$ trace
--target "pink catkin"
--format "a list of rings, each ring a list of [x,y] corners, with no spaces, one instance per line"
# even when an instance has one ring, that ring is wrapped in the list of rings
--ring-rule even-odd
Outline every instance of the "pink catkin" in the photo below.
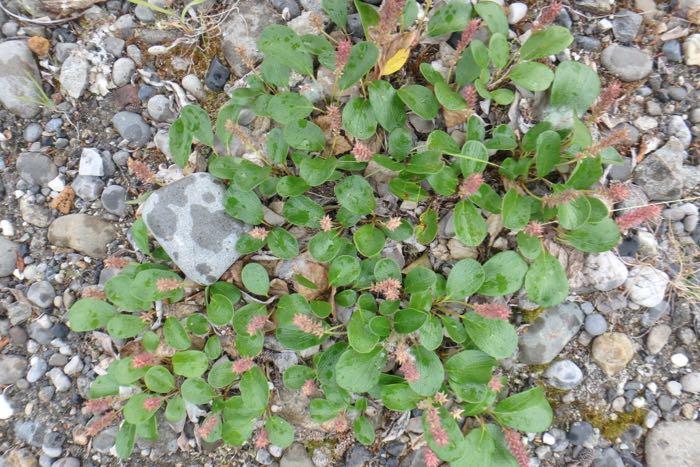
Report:
[[[173,291],[177,289],[182,287],[182,281],[178,279],[170,278],[159,278],[156,282],[156,287],[159,292],[163,293]]]
[[[499,392],[502,390],[503,386],[501,379],[499,376],[493,376],[490,380],[488,384],[489,389],[490,389],[495,392]]]
[[[373,151],[365,144],[361,142],[356,142],[352,150],[352,152],[357,162],[369,162],[373,157]]]
[[[437,456],[431,449],[426,447],[423,456],[426,467],[437,467],[441,464],[441,460]]]
[[[212,416],[205,420],[205,422],[199,427],[198,432],[201,437],[206,439],[209,438],[218,424],[218,420],[216,416]]]
[[[467,107],[472,110],[475,110],[478,102],[477,91],[473,85],[469,85],[463,89],[461,94],[467,104]]]
[[[329,122],[330,128],[333,132],[337,134],[340,130],[342,125],[342,121],[341,112],[338,106],[334,105],[329,105],[326,110],[326,114],[328,118]]]
[[[326,215],[321,219],[320,224],[320,226],[322,231],[327,232],[331,231],[333,227],[332,219],[327,215]]]
[[[232,365],[232,370],[234,373],[241,374],[245,372],[250,370],[254,365],[252,358],[246,357],[244,358],[240,358],[234,361]]]
[[[481,24],[481,19],[472,19],[467,26],[463,31],[457,45],[456,49],[456,53],[457,57],[463,52],[473,39]]]
[[[345,38],[338,42],[336,50],[336,69],[340,73],[348,62],[352,44],[350,40]]]
[[[600,115],[612,107],[612,106],[621,95],[623,89],[621,84],[618,80],[613,80],[604,88],[590,112],[594,115]]]
[[[398,279],[392,278],[388,278],[374,284],[370,289],[372,292],[381,294],[388,300],[398,300],[400,297],[401,283]]]
[[[438,446],[446,446],[449,442],[449,437],[447,432],[443,426],[438,409],[433,407],[432,407],[427,410],[426,417],[428,424],[429,432]]]
[[[406,0],[385,0],[379,12],[380,17],[378,29],[380,35],[387,34],[396,29],[396,26],[405,6]]]
[[[544,229],[542,224],[536,221],[532,221],[523,228],[523,232],[528,235],[535,237],[541,237]]]
[[[148,411],[153,411],[159,408],[161,404],[161,398],[159,397],[149,397],[144,400],[143,404],[143,408]]]
[[[629,187],[621,183],[612,183],[608,188],[603,190],[603,194],[615,203],[623,201],[629,197],[630,193]]]
[[[305,314],[301,313],[296,313],[293,318],[293,323],[302,331],[306,333],[314,335],[319,338],[323,336],[325,331],[323,325],[309,316]]]
[[[505,441],[511,453],[518,463],[519,467],[529,467],[530,463],[529,460],[529,456],[526,448],[523,444],[520,436],[517,431],[510,429],[504,429],[504,435]]]
[[[466,177],[462,183],[459,188],[459,195],[462,197],[466,197],[475,194],[479,189],[484,182],[483,176],[479,173],[473,173]]]
[[[268,230],[262,227],[257,227],[252,229],[248,232],[249,236],[255,239],[260,240],[265,240],[268,235]]]
[[[661,213],[661,205],[648,205],[630,211],[617,218],[616,221],[620,230],[624,231],[630,228],[636,227],[647,221],[656,219]]]
[[[402,342],[397,345],[395,352],[395,358],[399,366],[399,370],[403,375],[407,382],[414,382],[420,380],[420,373],[416,366],[414,357],[405,343]]]
[[[301,388],[301,392],[304,396],[309,397],[311,397],[317,393],[317,390],[315,382],[313,379],[309,379],[303,384]]]
[[[142,368],[147,366],[151,366],[155,365],[159,363],[159,359],[155,355],[148,353],[141,353],[133,356],[131,364],[132,368]]]
[[[264,328],[268,321],[267,315],[257,315],[252,317],[249,322],[246,329],[247,333],[252,336],[256,334],[256,333]]]
[[[105,397],[97,399],[89,400],[84,404],[85,410],[90,413],[97,414],[104,412],[112,407],[115,401],[115,397]]]
[[[563,6],[560,1],[553,1],[550,5],[543,10],[540,16],[534,25],[534,31],[540,30],[550,24],[554,22],[561,11]]]
[[[401,218],[397,217],[391,217],[385,224],[386,228],[391,231],[393,232],[394,231],[401,226]]]
[[[260,428],[255,437],[255,447],[258,449],[262,449],[268,446],[269,444],[269,440],[267,431],[263,428]]]
[[[510,317],[511,311],[507,305],[492,303],[486,303],[484,304],[473,304],[472,306],[475,312],[480,315],[486,318],[493,319],[497,319],[506,320]]]

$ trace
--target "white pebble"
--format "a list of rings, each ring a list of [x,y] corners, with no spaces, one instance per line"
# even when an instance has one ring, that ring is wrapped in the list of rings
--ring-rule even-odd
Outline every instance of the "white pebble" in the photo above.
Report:
[[[554,445],[556,441],[556,439],[554,436],[547,432],[542,437],[542,442],[547,445]]]
[[[646,406],[646,400],[643,398],[645,397],[636,397],[638,398],[634,398],[632,402],[632,405],[637,408],[641,408]]]
[[[606,31],[612,29],[612,25],[613,26],[611,21],[607,19],[603,19],[598,23],[599,25],[599,29],[602,31]]]
[[[14,410],[7,399],[5,398],[4,394],[0,394],[0,420],[6,420],[13,416]]]
[[[678,353],[671,356],[671,361],[675,367],[682,367],[686,366],[689,362],[689,360],[687,356],[681,353]]]
[[[511,25],[519,23],[527,14],[528,8],[524,3],[516,2],[509,5],[508,14],[508,21]]]
[[[4,219],[0,221],[0,231],[2,231],[2,235],[7,236],[5,237],[10,237],[14,236],[15,232],[14,226],[12,224],[9,220],[5,219]]]
[[[50,189],[58,193],[62,192],[65,187],[65,183],[61,175],[59,175],[56,177],[47,184]]]

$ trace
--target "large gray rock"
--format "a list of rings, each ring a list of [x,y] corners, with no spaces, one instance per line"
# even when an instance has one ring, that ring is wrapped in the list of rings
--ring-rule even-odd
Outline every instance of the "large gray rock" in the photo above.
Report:
[[[601,55],[601,62],[611,73],[623,81],[630,82],[641,80],[650,74],[652,70],[652,58],[644,51],[634,47],[630,47],[613,44],[606,48]]]
[[[683,191],[684,179],[681,170],[686,153],[682,142],[672,136],[666,145],[647,156],[636,168],[634,172],[634,182],[643,188],[650,201],[679,199]]]
[[[91,257],[102,258],[107,255],[107,245],[116,239],[117,232],[114,226],[110,223],[97,217],[85,214],[71,214],[60,217],[53,221],[48,230],[48,238],[50,243],[57,246],[71,248]]]
[[[241,234],[248,229],[244,225],[231,217],[224,211],[223,202],[225,190],[224,186],[208,173],[196,173],[171,184],[153,193],[142,206],[142,213],[144,221],[159,243],[188,278],[200,284],[210,284],[216,281],[233,263],[239,256],[236,248],[236,244]]]
[[[648,467],[696,467],[700,458],[700,424],[696,421],[679,421],[677,422],[662,422],[655,426],[647,437],[645,447],[646,460]]]
[[[25,41],[18,40],[0,43],[0,101],[6,109],[23,118],[30,118],[36,115],[40,109],[40,96],[37,87],[41,81],[37,65],[32,53]]]
[[[574,0],[575,6],[580,8],[586,11],[602,14],[610,13],[612,11],[612,7],[615,2],[610,0]]]
[[[17,160],[16,165],[17,170],[21,178],[31,185],[40,185],[45,186],[58,175],[58,170],[51,158],[43,154],[30,152],[21,153]]]
[[[15,243],[1,236],[0,237],[0,277],[10,276],[16,267],[18,247]]]
[[[577,303],[565,303],[554,308],[550,308],[537,317],[533,324],[527,327],[522,333],[519,340],[520,353],[519,360],[527,364],[545,364],[553,360],[576,334],[579,330],[584,320],[584,315]]]
[[[250,69],[242,56],[241,51],[253,61],[258,62],[263,58],[261,53],[258,49],[256,42],[265,27],[269,25],[281,22],[281,17],[268,3],[257,0],[241,0],[238,4],[237,13],[229,16],[229,20],[221,26],[223,43],[222,45],[225,57],[232,69],[234,74],[239,77],[247,73]]]

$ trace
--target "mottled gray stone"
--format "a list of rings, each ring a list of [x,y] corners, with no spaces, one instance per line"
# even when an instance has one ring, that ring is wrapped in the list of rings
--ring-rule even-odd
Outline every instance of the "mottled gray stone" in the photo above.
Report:
[[[24,376],[28,361],[21,357],[13,355],[0,355],[0,384],[3,385],[15,384],[20,378]]]
[[[56,165],[48,156],[39,153],[29,152],[21,153],[17,160],[16,165],[17,170],[21,178],[32,185],[38,185],[45,186],[58,175],[58,171]]]
[[[123,111],[118,113],[113,117],[112,122],[122,138],[126,140],[132,145],[138,147],[143,147],[151,140],[151,131],[150,127],[143,119],[141,115],[131,112]]]
[[[700,458],[700,423],[693,421],[679,421],[677,422],[661,422],[652,429],[647,437],[645,447],[646,460],[648,467],[696,467]]]
[[[532,325],[528,326],[522,333],[519,340],[520,352],[519,358],[521,362],[528,364],[544,364],[553,360],[580,329],[584,319],[584,315],[577,303],[566,303],[553,308],[548,309],[539,316]]]
[[[227,214],[222,204],[225,191],[224,186],[208,173],[196,173],[164,187],[153,193],[142,206],[142,213],[144,221],[156,239],[182,271],[192,280],[201,284],[210,284],[216,281],[231,265],[239,256],[235,246],[239,237],[246,230],[245,226]]]
[[[240,47],[249,58],[257,62],[263,58],[257,47],[257,42],[263,29],[269,25],[281,22],[281,18],[268,3],[257,0],[241,0],[238,4],[238,14],[230,15],[228,20],[221,26],[224,56],[231,67],[234,74],[239,77],[250,71],[241,55],[236,49]]]
[[[304,446],[299,443],[294,443],[286,450],[280,461],[280,467],[313,467],[313,464]]]
[[[17,255],[18,249],[15,243],[1,236],[0,237],[0,277],[11,275],[16,267]]]
[[[48,281],[39,281],[30,286],[27,293],[27,298],[36,305],[41,308],[47,308],[52,304],[55,296],[55,291],[52,286]]]
[[[616,40],[623,43],[632,42],[637,35],[641,26],[643,19],[642,15],[625,9],[618,12],[617,13],[613,22],[613,32]]]
[[[33,55],[25,40],[0,42],[0,101],[6,109],[23,118],[30,118],[36,115],[40,109],[39,102],[39,94],[35,84],[41,82],[37,65]]]
[[[606,48],[601,55],[601,62],[609,72],[622,80],[622,81],[629,82],[640,80],[644,78],[650,74],[652,70],[652,58],[645,52],[641,49],[613,44]]]
[[[68,247],[76,250],[86,255],[98,258],[102,258],[106,256],[107,252],[107,245],[115,239],[117,234],[116,230],[112,224],[97,217],[85,214],[72,214],[60,217],[54,221],[49,228],[48,235],[49,242],[60,247]]]
[[[81,49],[75,49],[62,64],[59,77],[62,91],[72,98],[79,99],[89,84],[89,74],[90,64],[85,55],[85,52]]]
[[[77,196],[82,199],[88,201],[93,201],[99,198],[104,188],[104,183],[100,177],[85,175],[78,175],[71,185]]]
[[[686,156],[683,143],[675,137],[671,137],[666,145],[645,157],[643,161],[639,163],[634,172],[634,182],[643,188],[650,201],[676,199],[681,197],[683,189],[684,181],[681,171],[682,164]]]
[[[106,211],[121,217],[125,215],[127,210],[126,199],[127,192],[122,186],[116,185],[107,186],[102,193],[101,200],[103,206]]]
[[[583,374],[580,368],[575,363],[570,360],[562,360],[554,363],[546,370],[545,375],[547,378],[550,385],[556,388],[566,390],[571,389],[580,384],[583,379]]]

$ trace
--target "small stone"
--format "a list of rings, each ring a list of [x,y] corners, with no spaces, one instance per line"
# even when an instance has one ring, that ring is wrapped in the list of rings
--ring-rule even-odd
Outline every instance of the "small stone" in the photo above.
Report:
[[[59,432],[55,431],[48,431],[44,436],[42,446],[42,450],[47,457],[56,458],[60,456],[62,452],[62,446],[65,440],[65,435]]]
[[[0,385],[8,385],[15,384],[18,380],[24,376],[27,365],[27,360],[21,357],[13,355],[3,354],[0,357]]]
[[[363,467],[369,465],[371,460],[373,459],[373,456],[366,447],[358,443],[356,443],[350,448],[346,454],[344,466],[349,467]]]
[[[598,313],[594,313],[587,316],[584,323],[584,327],[587,333],[594,337],[602,334],[606,332],[608,328],[608,324],[604,316]]]
[[[624,368],[634,356],[634,345],[626,334],[614,332],[610,332],[597,337],[593,342],[591,354],[592,358],[608,376],[613,376]]]
[[[0,277],[8,276],[11,275],[17,266],[17,262],[18,246],[13,242],[3,237],[0,237]]]
[[[77,355],[74,355],[66,364],[63,369],[65,374],[71,376],[75,376],[79,375],[82,370],[84,366],[81,358]]]
[[[81,155],[79,167],[79,174],[86,176],[94,176],[101,177],[105,175],[103,162],[100,154],[95,148],[83,148]]]
[[[90,215],[84,214],[72,214],[60,217],[54,221],[49,228],[48,235],[49,242],[56,246],[72,248],[88,256],[99,258],[104,258],[106,255],[107,247],[116,237],[117,232],[111,223]]]
[[[69,378],[65,375],[61,369],[56,367],[49,370],[46,374],[58,392],[63,392],[68,390],[71,386],[71,382]]]
[[[46,361],[39,357],[33,356],[30,361],[29,369],[27,373],[26,378],[29,383],[34,383],[43,377],[46,372],[48,368]]]
[[[55,296],[55,292],[51,284],[47,281],[42,281],[32,284],[29,288],[27,294],[27,298],[36,305],[41,308],[46,308],[52,305]]]
[[[576,303],[566,303],[553,308],[547,309],[529,326],[521,333],[519,342],[520,350],[519,358],[521,362],[532,365],[536,365],[548,363],[554,359],[579,330],[584,320],[584,314]]]
[[[671,356],[671,360],[672,364],[676,367],[684,367],[688,365],[689,361],[688,357],[684,354],[680,353],[676,353]]]
[[[272,6],[288,20],[296,17],[300,15],[301,11],[299,5],[296,0],[271,0],[270,2]]]
[[[660,324],[653,327],[650,331],[647,337],[647,347],[650,353],[655,355],[659,353],[667,343],[672,333],[671,327],[665,324]]]
[[[607,47],[601,55],[601,62],[612,74],[626,82],[638,81],[644,78],[650,74],[652,70],[652,60],[650,56],[641,49],[614,44]]]
[[[298,443],[294,443],[286,450],[280,461],[280,467],[314,467],[312,462],[306,450],[302,444]]]
[[[637,35],[641,26],[643,19],[642,15],[628,10],[621,10],[616,13],[616,15],[612,25],[613,33],[617,41],[624,43],[632,42]]]
[[[216,57],[214,57],[211,62],[204,81],[205,85],[210,89],[217,92],[223,91],[224,87],[230,76],[230,70]]]
[[[509,24],[513,25],[518,23],[524,19],[527,14],[528,8],[526,4],[518,2],[513,2],[508,7],[508,16],[507,16]]]
[[[648,434],[645,444],[645,460],[648,467],[689,467],[697,465],[697,461],[700,457],[700,424],[694,421],[685,421],[669,422],[665,421],[656,425]]]
[[[625,283],[625,287],[629,293],[629,297],[633,302],[646,307],[652,307],[656,306],[662,302],[665,294],[666,288],[669,282],[669,278],[667,274],[652,267],[644,265],[633,268],[629,273],[628,279]]]
[[[692,372],[681,377],[680,383],[681,383],[683,391],[694,394],[700,393],[700,372]]]
[[[103,207],[107,212],[122,217],[126,214],[127,210],[126,198],[127,194],[126,189],[118,185],[111,185],[106,187],[102,193],[101,200]]]
[[[58,170],[55,163],[46,155],[32,152],[26,152],[20,154],[17,160],[16,165],[17,170],[21,178],[31,185],[45,186],[58,175]]]
[[[197,99],[202,100],[206,98],[206,93],[202,84],[200,80],[195,74],[190,74],[183,77],[182,81],[182,85],[184,89]]]
[[[61,90],[70,97],[76,99],[80,98],[87,87],[89,83],[89,74],[90,64],[85,55],[85,52],[81,49],[74,49],[67,59],[62,63],[59,79],[61,86]]]
[[[26,142],[31,143],[38,141],[41,137],[42,131],[42,127],[37,123],[30,123],[25,127],[23,136]]]
[[[141,115],[131,112],[123,111],[116,114],[112,119],[112,123],[119,133],[122,138],[126,140],[134,146],[139,147],[145,146],[151,139],[151,128],[143,119]]]
[[[587,444],[591,442],[595,434],[593,427],[590,423],[581,421],[572,424],[567,436],[568,441],[573,444],[577,446],[581,446]]]
[[[575,363],[570,360],[564,360],[555,362],[546,370],[545,375],[548,379],[550,385],[556,388],[566,390],[571,389],[579,385],[583,379],[583,374],[580,368]]]
[[[693,66],[700,65],[700,33],[696,33],[686,38],[683,44],[683,49],[685,60],[686,65]]]
[[[666,126],[666,133],[670,136],[676,137],[683,145],[686,150],[689,147],[692,141],[692,135],[690,130],[682,117],[678,115],[669,116]]]
[[[150,116],[157,122],[169,122],[174,120],[176,116],[172,109],[170,100],[165,96],[161,94],[157,94],[149,99],[147,105],[147,109]]]
[[[681,44],[679,41],[675,39],[664,43],[662,50],[665,57],[669,60],[673,62],[680,63],[683,59]]]
[[[104,188],[104,182],[98,177],[94,176],[78,175],[74,180],[71,187],[79,198],[88,201],[93,201],[99,198]]]
[[[272,358],[273,362],[280,372],[280,373],[284,373],[284,371],[298,363],[298,359],[296,353],[293,351],[281,351],[283,352],[273,353]]]

